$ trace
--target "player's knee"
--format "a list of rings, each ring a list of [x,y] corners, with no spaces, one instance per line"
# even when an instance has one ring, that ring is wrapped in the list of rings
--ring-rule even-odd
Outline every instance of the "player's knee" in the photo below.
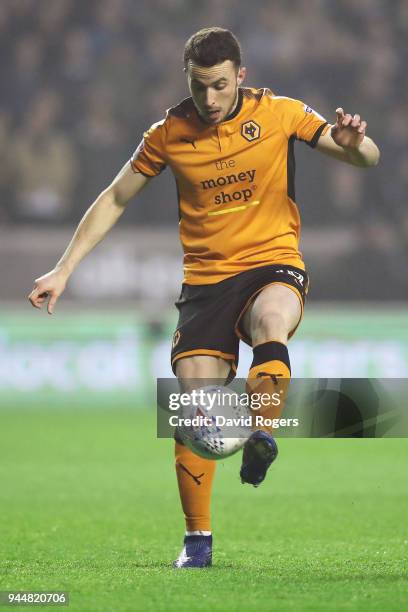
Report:
[[[270,340],[278,340],[286,343],[288,334],[287,323],[285,317],[278,311],[269,309],[254,315],[252,323],[252,328],[251,332],[253,343],[256,344]]]

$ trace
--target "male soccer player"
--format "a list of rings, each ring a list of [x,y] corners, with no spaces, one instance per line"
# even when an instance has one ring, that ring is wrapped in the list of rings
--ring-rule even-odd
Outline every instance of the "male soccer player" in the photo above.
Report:
[[[130,160],[86,212],[63,256],[52,271],[37,279],[29,298],[34,307],[41,307],[48,299],[48,313],[52,313],[71,273],[81,260],[108,232],[123,212],[128,201],[167,166],[171,168],[177,183],[180,217],[180,236],[184,251],[184,282],[178,303],[179,320],[172,344],[172,368],[179,379],[213,378],[226,380],[236,371],[240,338],[253,347],[253,359],[248,380],[267,377],[290,378],[290,364],[287,343],[300,322],[309,279],[298,247],[300,223],[294,188],[294,141],[300,140],[341,161],[363,167],[377,165],[379,149],[365,134],[367,125],[358,114],[346,114],[338,107],[333,126],[306,104],[294,99],[275,95],[269,90],[241,87],[247,71],[241,65],[241,47],[231,31],[215,27],[200,30],[187,41],[184,51],[184,67],[191,96],[169,110],[164,118],[149,129]],[[196,456],[178,439],[176,445],[176,469],[181,500],[187,527],[183,549],[174,566],[179,568],[206,567],[212,563],[212,539],[210,521],[210,501],[215,462]],[[244,448],[240,480],[258,486],[278,452],[269,431],[253,432]]]

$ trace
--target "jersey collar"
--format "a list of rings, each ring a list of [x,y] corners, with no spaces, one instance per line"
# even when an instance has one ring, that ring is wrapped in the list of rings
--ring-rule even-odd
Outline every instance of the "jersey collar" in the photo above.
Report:
[[[243,101],[243,92],[242,88],[238,88],[238,98],[237,103],[235,108],[225,119],[222,123],[223,123],[235,118],[240,112],[242,107]]]

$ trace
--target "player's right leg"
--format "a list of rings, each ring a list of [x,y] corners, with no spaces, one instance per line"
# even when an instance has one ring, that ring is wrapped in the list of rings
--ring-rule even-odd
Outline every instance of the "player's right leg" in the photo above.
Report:
[[[212,485],[215,471],[215,461],[202,458],[195,454],[180,440],[176,439],[175,448],[176,472],[181,502],[185,518],[186,528],[183,548],[178,558],[174,563],[174,568],[200,568],[209,567],[212,562],[212,539],[210,509]],[[183,392],[191,391],[196,385],[199,378],[205,386],[206,380],[213,383],[215,378],[224,382],[227,378],[230,371],[230,363],[221,358],[202,355],[198,355],[178,360],[176,366],[176,374]]]

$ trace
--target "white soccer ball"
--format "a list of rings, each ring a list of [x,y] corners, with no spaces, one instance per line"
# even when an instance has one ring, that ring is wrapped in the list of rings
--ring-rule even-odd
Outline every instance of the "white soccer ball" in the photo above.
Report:
[[[183,441],[193,452],[202,457],[209,459],[225,459],[240,450],[252,432],[251,427],[251,417],[247,406],[243,405],[239,402],[239,394],[226,387],[220,386],[207,386],[196,391],[201,395],[196,401],[183,410],[182,423],[177,430]]]

